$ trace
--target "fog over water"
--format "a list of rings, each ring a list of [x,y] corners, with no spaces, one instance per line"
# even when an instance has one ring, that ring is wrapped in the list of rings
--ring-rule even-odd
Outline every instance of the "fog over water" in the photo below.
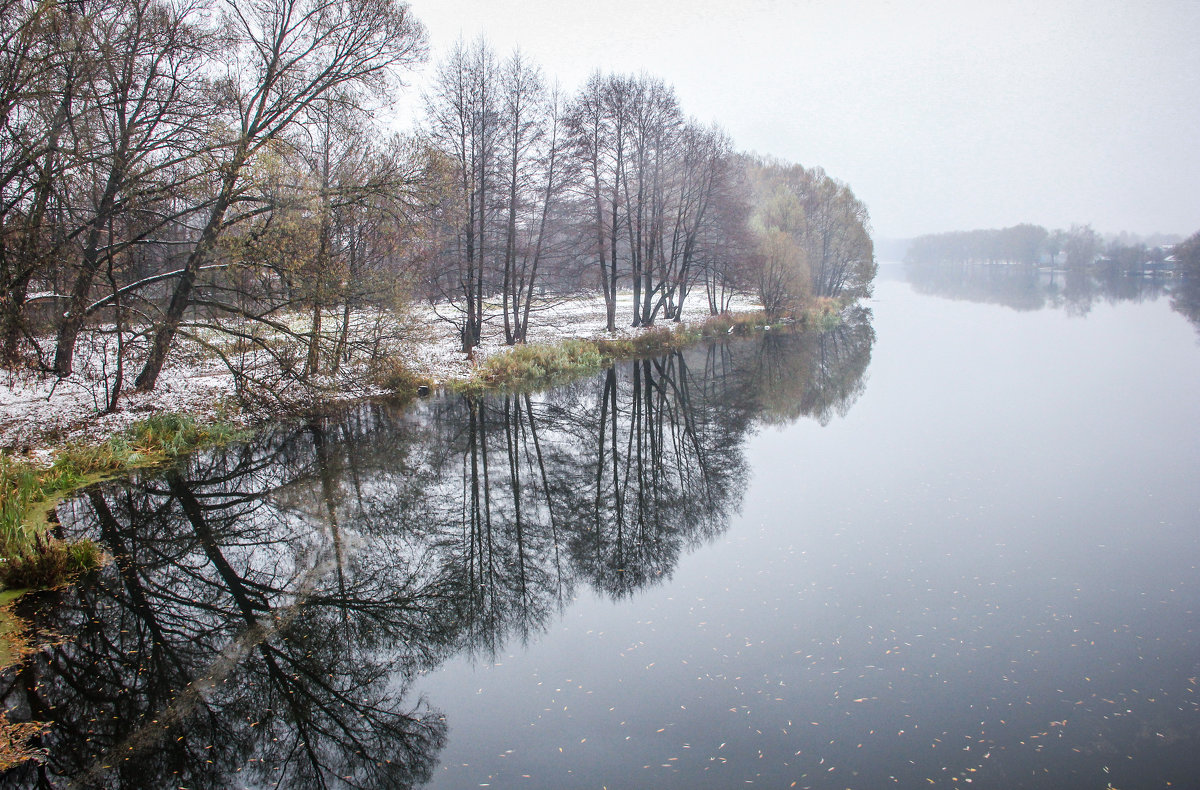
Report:
[[[1135,2],[892,3],[888,2],[804,3],[764,0],[731,5],[709,1],[580,3],[413,0],[412,8],[428,27],[435,56],[459,37],[485,33],[500,53],[519,47],[572,90],[594,69],[651,72],[676,87],[685,110],[700,119],[722,123],[740,147],[820,167],[848,182],[869,206],[878,236],[887,238],[1031,222],[1053,227],[1090,223],[1099,231],[1193,233],[1200,225],[1200,204],[1193,186],[1200,181],[1200,149],[1193,135],[1200,122],[1200,51],[1192,40],[1200,25],[1200,4],[1186,0]],[[419,102],[412,91],[400,100],[410,110]]]

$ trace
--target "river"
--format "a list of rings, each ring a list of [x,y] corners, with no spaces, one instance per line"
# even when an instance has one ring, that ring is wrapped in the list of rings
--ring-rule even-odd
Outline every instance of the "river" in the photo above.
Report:
[[[1200,458],[1200,343],[1158,283],[1121,283],[1117,289],[1004,272],[912,274],[885,264],[872,301],[826,335],[765,334],[633,364],[545,393],[472,401],[445,395],[404,410],[380,403],[267,431],[253,442],[199,454],[176,469],[94,487],[59,509],[64,531],[99,538],[116,560],[80,586],[26,598],[19,609],[43,633],[65,634],[2,679],[10,719],[48,721],[45,763],[3,777],[10,786],[574,788],[883,787],[1188,787],[1200,776]]]

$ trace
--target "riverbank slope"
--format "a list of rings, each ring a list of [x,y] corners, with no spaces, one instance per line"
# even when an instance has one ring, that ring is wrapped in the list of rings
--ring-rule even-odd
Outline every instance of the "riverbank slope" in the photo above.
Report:
[[[273,400],[246,398],[228,361],[194,343],[183,343],[172,355],[155,390],[146,393],[130,391],[122,394],[118,409],[110,413],[103,408],[108,394],[103,381],[95,375],[102,363],[78,364],[74,375],[64,378],[29,370],[0,372],[0,450],[36,463],[49,464],[56,449],[71,443],[96,444],[151,416],[167,412],[187,414],[200,421],[219,420],[248,425],[281,413],[303,410],[306,404],[321,405],[388,394],[388,388],[360,364],[343,367],[335,374],[320,374],[303,383],[281,379],[287,391],[275,391]],[[512,348],[504,343],[502,319],[498,313],[485,322],[482,341],[470,356],[462,352],[456,327],[439,316],[450,311],[433,306],[420,306],[407,315],[388,355],[414,377],[438,386],[469,380],[488,358]],[[632,339],[646,332],[675,324],[662,321],[654,328],[619,326],[615,333],[605,332],[604,300],[598,295],[571,299],[543,306],[532,321],[527,340],[530,345],[554,344],[569,339],[604,341]],[[707,303],[694,299],[683,311],[682,324],[699,325],[710,317]],[[729,313],[744,314],[762,309],[753,299],[737,296],[730,304]],[[619,304],[626,305],[632,297],[622,293]]]

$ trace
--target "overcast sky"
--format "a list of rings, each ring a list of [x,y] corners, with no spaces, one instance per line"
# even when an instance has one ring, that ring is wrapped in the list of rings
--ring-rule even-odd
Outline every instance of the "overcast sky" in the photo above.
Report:
[[[705,122],[718,121],[740,147],[821,168],[849,184],[869,208],[877,238],[1032,222],[1054,228],[1089,223],[1098,231],[1194,233],[1200,226],[1200,0],[1162,0],[1158,2],[958,0],[951,2],[822,2],[679,0],[411,0],[412,11],[427,25],[434,59],[459,39],[484,34],[501,55],[518,46],[570,90],[595,69],[651,73],[674,85],[685,112]],[[408,91],[403,103],[416,104],[415,91]]]

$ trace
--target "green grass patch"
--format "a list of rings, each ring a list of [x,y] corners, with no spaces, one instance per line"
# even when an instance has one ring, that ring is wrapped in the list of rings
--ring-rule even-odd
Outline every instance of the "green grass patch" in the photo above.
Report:
[[[137,469],[164,464],[197,449],[243,438],[243,432],[226,422],[200,423],[185,415],[163,413],[135,423],[126,430],[96,445],[74,444],[63,447],[49,467],[41,467],[0,453],[0,584],[6,587],[46,587],[61,583],[77,573],[98,566],[101,552],[91,541],[68,543],[49,535],[49,515],[60,497],[89,483]]]
[[[455,384],[453,388],[468,393],[548,385],[575,376],[593,372],[602,368],[609,362],[593,341],[573,339],[554,344],[537,344],[519,345],[488,357],[478,368],[470,379]]]

